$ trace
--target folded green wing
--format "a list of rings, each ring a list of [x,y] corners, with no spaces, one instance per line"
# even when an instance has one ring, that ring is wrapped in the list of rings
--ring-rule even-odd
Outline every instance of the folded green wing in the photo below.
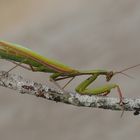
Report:
[[[22,46],[16,44],[10,43],[4,41],[0,41],[0,58],[3,59],[19,62],[24,62],[22,63],[28,64],[34,67],[38,68],[38,71],[49,72],[53,72],[67,73],[76,71],[76,70],[61,63],[56,61],[56,60],[49,59],[33,51]]]

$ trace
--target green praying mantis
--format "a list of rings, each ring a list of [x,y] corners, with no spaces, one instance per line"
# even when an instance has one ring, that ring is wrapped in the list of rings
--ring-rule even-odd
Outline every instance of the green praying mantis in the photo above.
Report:
[[[0,41],[0,58],[3,59],[13,62],[15,65],[16,63],[15,67],[11,68],[8,72],[9,72],[18,66],[20,66],[26,69],[31,70],[34,72],[39,72],[52,73],[51,77],[50,75],[50,80],[53,82],[63,90],[75,77],[85,75],[89,75],[89,78],[88,78],[82,82],[75,88],[76,92],[77,92],[82,95],[101,95],[105,96],[109,94],[111,90],[115,88],[117,89],[120,101],[120,105],[124,104],[123,103],[123,97],[120,88],[118,84],[109,84],[99,87],[92,89],[88,88],[89,85],[95,81],[98,77],[99,76],[104,76],[106,77],[106,81],[109,82],[113,76],[120,73],[125,75],[127,76],[129,76],[123,72],[127,70],[138,66],[140,65],[140,64],[127,68],[117,72],[105,70],[88,70],[84,71],[75,69],[65,65],[55,60],[50,59],[43,56],[29,49],[17,44],[11,43],[4,41]],[[70,79],[65,85],[62,89],[56,81],[67,79],[67,78],[71,78]]]

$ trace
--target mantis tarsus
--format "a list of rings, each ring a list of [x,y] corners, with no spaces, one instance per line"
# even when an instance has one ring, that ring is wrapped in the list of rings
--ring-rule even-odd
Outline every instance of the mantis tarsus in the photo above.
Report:
[[[83,75],[89,75],[90,77],[85,80],[78,85],[75,90],[80,94],[85,95],[106,95],[114,88],[116,88],[118,92],[120,100],[119,104],[120,103],[122,106],[123,102],[123,98],[119,85],[115,84],[108,84],[97,88],[91,89],[87,87],[96,80],[98,76],[104,75],[106,78],[106,82],[110,81],[113,76],[119,73],[123,74],[127,76],[125,73],[122,73],[125,71],[132,68],[139,66],[140,64],[127,68],[118,72],[111,71],[105,70],[93,70],[83,71],[72,68],[54,60],[47,58],[33,51],[22,46],[4,41],[0,41],[0,57],[1,59],[5,59],[11,61],[17,65],[13,68],[8,71],[10,71],[14,69],[15,67],[20,66],[27,69],[37,72],[38,71],[39,72],[52,73],[52,76],[51,74],[50,79],[56,82],[57,81],[69,78],[71,78],[71,79],[64,87],[74,79],[75,77]],[[21,64],[25,64],[29,66],[29,67],[23,65]]]

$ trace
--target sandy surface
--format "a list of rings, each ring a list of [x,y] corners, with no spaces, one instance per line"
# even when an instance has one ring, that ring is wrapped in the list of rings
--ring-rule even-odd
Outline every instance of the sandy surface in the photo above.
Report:
[[[140,1],[133,0],[105,0],[73,0],[69,1],[65,0],[38,0],[40,1],[26,0],[22,1],[14,0],[10,1],[6,0],[0,0],[0,31],[1,39],[18,43],[28,47],[48,57],[57,59],[68,65],[72,66],[78,69],[97,69],[120,70],[124,68],[135,64],[140,63],[140,46]],[[119,140],[125,139],[130,140],[132,139],[139,140],[139,129],[140,116],[134,117],[131,111],[131,113],[126,112],[122,118],[120,118],[120,112],[107,111],[103,110],[87,108],[81,108],[45,100],[27,95],[21,95],[16,92],[0,87],[0,133],[1,139],[22,140],[28,139],[31,140],[45,139],[52,140],[69,140],[73,139],[80,140],[91,140],[96,139],[112,140],[110,139]],[[121,75],[114,77],[111,82],[118,83],[120,86],[125,97],[135,98],[139,97],[140,92],[140,67],[126,72],[136,78],[134,79],[130,79]],[[15,73],[20,74],[26,78],[44,83],[48,80],[48,74],[30,72],[19,68],[12,72]],[[11,68],[12,64],[1,60],[0,70]],[[86,77],[84,77],[77,79],[68,87],[68,90],[74,90],[75,85],[76,85]],[[97,82],[90,87],[94,87],[100,84],[104,84],[105,82],[104,78],[100,78]],[[117,96],[115,89],[110,96]]]

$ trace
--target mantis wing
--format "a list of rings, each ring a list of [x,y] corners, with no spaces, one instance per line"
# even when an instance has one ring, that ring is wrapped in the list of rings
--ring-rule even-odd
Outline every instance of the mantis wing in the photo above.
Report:
[[[3,59],[10,60],[18,62],[22,62],[24,63],[38,68],[38,71],[48,72],[57,73],[68,73],[74,72],[78,71],[74,69],[54,60],[47,58],[31,50],[20,45],[15,44],[6,42],[4,41],[0,41],[0,57]]]

